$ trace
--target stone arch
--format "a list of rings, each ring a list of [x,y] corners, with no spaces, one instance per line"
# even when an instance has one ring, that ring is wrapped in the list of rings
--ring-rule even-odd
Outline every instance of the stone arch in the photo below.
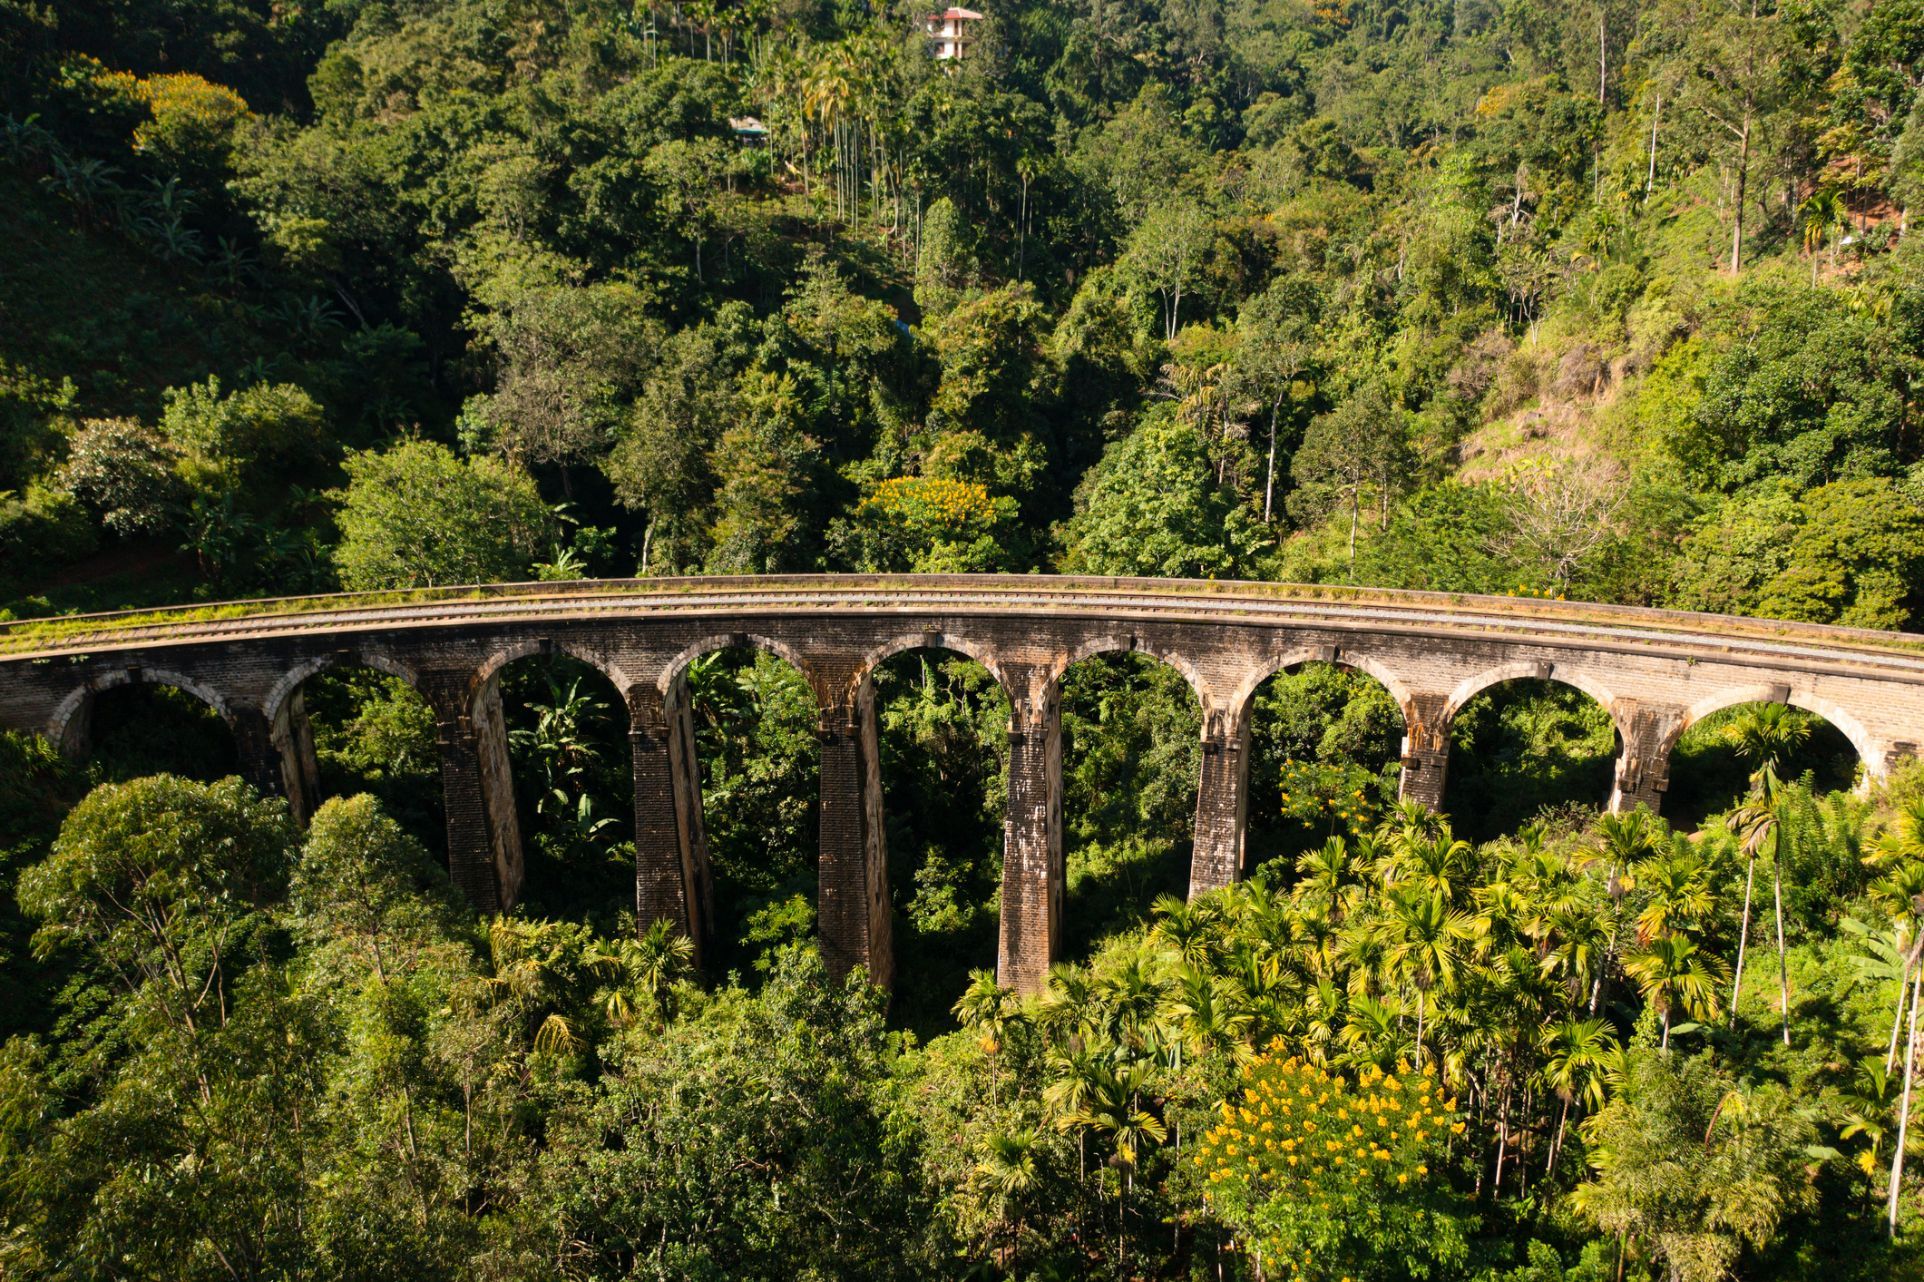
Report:
[[[1247,718],[1257,691],[1271,678],[1313,662],[1323,662],[1369,676],[1385,688],[1403,711],[1406,725],[1413,722],[1413,692],[1394,669],[1370,655],[1329,647],[1300,647],[1285,653],[1274,661],[1256,669],[1244,679],[1230,700],[1230,705],[1238,719]]]
[[[764,633],[737,631],[708,634],[688,644],[665,664],[656,682],[659,692],[665,697],[672,696],[688,666],[696,660],[716,651],[739,647],[763,650],[787,662],[806,677],[812,672],[812,666],[800,650],[791,644]]]
[[[1458,831],[1477,841],[1491,839],[1528,820],[1541,806],[1582,805],[1609,806],[1617,795],[1626,746],[1636,742],[1632,702],[1621,699],[1591,671],[1567,670],[1546,661],[1515,660],[1478,671],[1460,681],[1444,701],[1434,731],[1439,752],[1448,753],[1448,764],[1434,800],[1457,823]],[[1604,745],[1586,735],[1566,742],[1566,749],[1531,758],[1525,766],[1516,756],[1466,754],[1461,715],[1472,702],[1512,685],[1558,688],[1564,695],[1574,694],[1603,714],[1597,733],[1607,726],[1610,742]],[[1499,719],[1494,732],[1504,734]]]
[[[509,665],[523,658],[546,654],[561,654],[587,665],[606,679],[625,700],[638,683],[617,665],[576,645],[546,637],[540,637],[514,642],[490,653],[476,669],[469,681],[469,699],[478,698],[491,680]]]
[[[869,649],[859,660],[855,685],[869,681],[880,666],[898,655],[919,649],[946,650],[967,658],[985,668],[1004,691],[1013,695],[1018,693],[1009,674],[1005,670],[994,647],[971,638],[940,631],[919,630],[894,634]]]
[[[117,668],[94,675],[64,697],[49,720],[47,732],[52,743],[70,749],[79,744],[84,736],[84,719],[90,712],[94,697],[105,690],[132,685],[165,685],[180,689],[193,696],[217,712],[232,732],[238,729],[234,708],[226,698],[210,687],[174,670],[144,666]]]
[[[1196,874],[1199,860],[1214,867],[1215,856],[1196,853],[1214,765],[1244,758],[1240,748],[1230,750],[1223,697],[1182,653],[1171,648],[1105,633],[1085,638],[1057,661],[1049,681],[1057,692],[1057,759],[1047,768],[1058,777],[1051,819],[1060,845],[1052,894],[1059,896],[1056,960],[1084,955],[1103,935],[1145,914],[1159,893],[1182,895],[1201,884],[1234,878]],[[1182,745],[1181,752],[1194,754],[1186,769],[1147,769],[1143,752],[1132,750],[1090,758],[1077,725],[1089,724],[1097,742],[1124,734],[1145,751]],[[1116,681],[1130,694],[1120,716],[1083,719],[1077,667],[1110,670],[1090,672],[1090,691],[1097,694]],[[1161,698],[1177,698],[1182,704],[1177,721],[1139,715]],[[1077,866],[1090,849],[1108,851],[1098,863]],[[1097,762],[1094,777],[1082,775],[1085,761]],[[1003,915],[1012,913],[1005,887]]]
[[[1878,741],[1863,725],[1861,721],[1842,706],[1820,696],[1792,690],[1784,686],[1751,685],[1725,688],[1706,695],[1687,708],[1683,717],[1673,728],[1661,745],[1663,754],[1667,757],[1685,732],[1693,725],[1714,713],[1749,703],[1777,703],[1795,707],[1821,717],[1842,734],[1856,752],[1868,779],[1881,776],[1885,762]]]
[[[269,724],[276,724],[281,711],[293,694],[314,676],[337,666],[363,666],[407,682],[412,687],[419,689],[418,675],[412,667],[381,653],[357,650],[349,650],[320,655],[298,664],[282,676],[269,691],[263,702],[263,709]]]
[[[1478,695],[1506,682],[1520,680],[1539,680],[1563,685],[1585,694],[1605,710],[1620,738],[1626,738],[1629,730],[1624,721],[1622,705],[1615,694],[1588,673],[1558,670],[1556,665],[1541,662],[1513,661],[1478,673],[1462,680],[1452,691],[1446,703],[1442,719],[1445,732],[1465,705]]]
[[[1349,763],[1379,776],[1399,763],[1422,716],[1413,693],[1392,668],[1371,656],[1325,645],[1301,647],[1287,651],[1246,678],[1235,705],[1237,723],[1243,734],[1246,847],[1240,858],[1245,872],[1272,858],[1299,853],[1298,841],[1319,844],[1330,832],[1318,832],[1301,818],[1282,818],[1286,762],[1296,757],[1277,755],[1279,723],[1262,714],[1257,699],[1270,684],[1310,678],[1317,668],[1364,680],[1358,685],[1374,685],[1401,721],[1390,721],[1386,708],[1384,729],[1393,734],[1379,758],[1373,753],[1350,757]],[[1314,723],[1326,731],[1347,714],[1348,701],[1341,710],[1330,709]],[[1344,816],[1333,813],[1327,816],[1332,824]],[[1198,841],[1202,840],[1202,826],[1199,818]]]
[[[1058,687],[1069,669],[1084,660],[1112,653],[1139,653],[1167,665],[1183,677],[1206,718],[1211,710],[1213,692],[1210,685],[1189,657],[1176,648],[1161,645],[1138,634],[1099,633],[1079,639],[1056,663],[1050,674],[1050,683]]]

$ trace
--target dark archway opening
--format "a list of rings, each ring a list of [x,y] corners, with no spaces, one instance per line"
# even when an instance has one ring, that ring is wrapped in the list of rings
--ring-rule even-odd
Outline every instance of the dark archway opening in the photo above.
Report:
[[[237,746],[230,727],[215,709],[187,690],[159,682],[135,682],[107,688],[94,695],[88,724],[89,770],[99,782],[119,782],[164,772],[207,782],[242,773]]]
[[[360,664],[331,666],[305,681],[299,693],[314,745],[320,787],[315,802],[366,793],[375,797],[385,812],[446,864],[445,806],[435,718],[427,701],[404,679]]]
[[[1477,843],[1512,833],[1535,819],[1561,813],[1574,820],[1608,805],[1620,743],[1610,713],[1592,697],[1568,685],[1545,679],[1522,678],[1498,683],[1477,694],[1458,711],[1451,724],[1451,753],[1444,806],[1457,834]]]
[[[894,930],[895,976],[892,1016],[925,1037],[954,1029],[952,1005],[967,986],[969,971],[996,967],[1007,786],[1009,698],[986,667],[951,650],[919,649],[892,656],[874,670]]]
[[[625,701],[612,682],[595,667],[558,651],[518,659],[501,670],[499,680],[526,870],[519,903],[529,914],[584,921],[611,935],[631,930],[634,903],[633,778]]]
[[[1860,767],[1858,754],[1846,736],[1822,716],[1796,708],[1772,714],[1763,709],[1784,706],[1754,702],[1730,706],[1703,717],[1683,731],[1672,750],[1668,765],[1668,784],[1663,800],[1664,817],[1675,827],[1692,831],[1741,803],[1751,788],[1751,777],[1772,734],[1771,728],[1757,726],[1760,719],[1780,718],[1784,725],[1778,732],[1786,740],[1779,753],[1775,772],[1782,781],[1798,783],[1818,795],[1850,789],[1856,781]]]
[[[693,720],[701,783],[703,822],[708,858],[707,928],[713,940],[708,967],[713,974],[754,969],[781,946],[815,940],[818,902],[820,755],[818,704],[808,681],[794,665],[772,654],[748,647],[729,647],[694,659],[683,672]]]
[[[1334,836],[1371,828],[1396,801],[1405,718],[1401,707],[1379,680],[1359,671],[1319,660],[1275,673],[1257,688],[1250,707],[1249,805],[1244,867],[1249,875],[1271,860],[1291,860]]]
[[[1065,961],[1086,958],[1105,937],[1143,922],[1159,895],[1187,895],[1200,767],[1201,708],[1194,690],[1178,670],[1143,653],[1123,652],[1095,655],[1071,665],[1061,682],[1066,880],[1062,954]]]

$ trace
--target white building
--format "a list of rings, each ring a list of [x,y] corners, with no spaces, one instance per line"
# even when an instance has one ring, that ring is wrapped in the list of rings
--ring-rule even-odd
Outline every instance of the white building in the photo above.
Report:
[[[984,18],[982,13],[960,7],[950,7],[941,13],[927,15],[926,30],[933,44],[937,61],[961,59],[974,38],[973,26]]]

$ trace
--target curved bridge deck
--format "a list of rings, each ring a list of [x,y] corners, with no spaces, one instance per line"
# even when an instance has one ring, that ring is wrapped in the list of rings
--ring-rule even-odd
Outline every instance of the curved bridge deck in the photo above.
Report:
[[[1004,686],[1013,704],[1000,965],[1005,983],[1039,987],[1059,939],[1062,884],[1059,681],[1070,663],[1100,652],[1137,650],[1167,661],[1189,679],[1203,710],[1203,776],[1198,800],[1192,891],[1224,885],[1242,873],[1249,702],[1268,675],[1316,659],[1359,669],[1381,680],[1404,710],[1403,794],[1433,807],[1442,801],[1452,717],[1482,689],[1520,676],[1564,682],[1594,696],[1611,714],[1621,745],[1610,806],[1660,805],[1671,747],[1687,725],[1725,706],[1759,700],[1790,703],[1824,715],[1853,742],[1870,776],[1882,775],[1924,737],[1924,636],[1552,601],[1270,584],[1033,576],[810,576],[530,584],[298,598],[0,624],[0,724],[46,734],[72,753],[85,752],[92,701],[99,691],[128,682],[171,683],[209,702],[233,728],[252,779],[307,814],[319,788],[300,690],[305,679],[336,663],[363,663],[409,679],[427,699],[439,725],[452,875],[482,907],[511,906],[521,883],[521,835],[509,772],[497,679],[505,664],[530,653],[562,650],[601,669],[630,708],[637,823],[637,906],[644,921],[667,916],[699,938],[707,912],[700,794],[683,675],[694,658],[727,645],[759,645],[797,664],[817,696],[822,743],[821,924],[829,962],[889,977],[889,909],[871,672],[902,650],[940,646],[980,660]]]

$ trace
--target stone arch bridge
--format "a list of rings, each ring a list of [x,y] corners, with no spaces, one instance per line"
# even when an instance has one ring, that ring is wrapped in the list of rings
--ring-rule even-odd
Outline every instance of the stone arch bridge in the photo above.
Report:
[[[87,751],[91,707],[99,692],[128,682],[173,684],[213,706],[232,728],[248,776],[305,817],[316,801],[317,771],[301,693],[305,679],[335,664],[363,664],[407,679],[428,701],[438,725],[451,877],[483,910],[511,907],[521,886],[522,856],[498,682],[503,666],[530,653],[565,652],[601,670],[629,707],[637,841],[636,904],[642,922],[668,918],[700,940],[709,904],[701,797],[685,674],[692,660],[725,646],[760,646],[794,663],[818,700],[820,739],[820,927],[826,959],[839,972],[861,964],[882,983],[891,979],[890,913],[872,672],[894,653],[943,647],[980,661],[1004,687],[1012,706],[999,955],[1002,982],[1034,992],[1058,953],[1064,884],[1059,686],[1070,664],[1101,652],[1138,651],[1170,663],[1191,683],[1202,709],[1202,772],[1195,821],[1191,894],[1227,885],[1242,874],[1250,707],[1257,687],[1272,674],[1312,660],[1347,666],[1378,678],[1404,710],[1403,795],[1435,808],[1443,798],[1452,717],[1477,693],[1506,679],[1535,678],[1566,683],[1594,697],[1613,718],[1620,746],[1610,807],[1659,806],[1671,749],[1687,725],[1725,706],[1764,699],[1816,711],[1847,736],[1874,778],[1924,739],[1924,637],[1681,613],[1543,601],[1268,584],[1026,576],[779,576],[539,584],[304,598],[0,626],[0,725],[42,733],[73,755]]]

